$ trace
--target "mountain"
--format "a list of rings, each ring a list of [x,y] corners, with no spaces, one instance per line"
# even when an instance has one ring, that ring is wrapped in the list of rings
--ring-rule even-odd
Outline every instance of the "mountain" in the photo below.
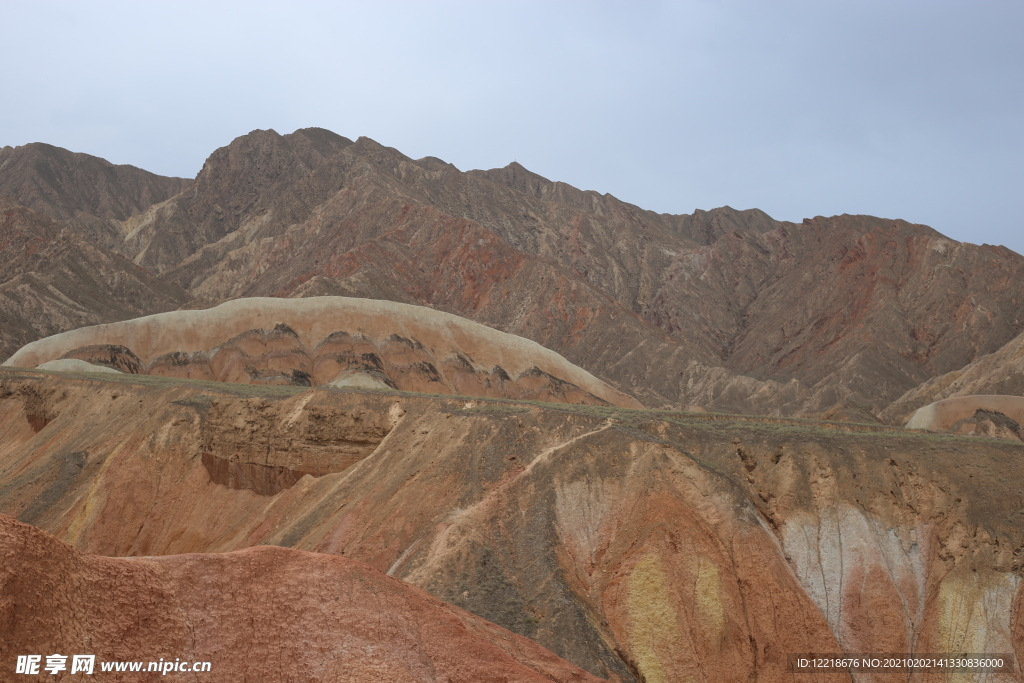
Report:
[[[0,353],[8,357],[26,343],[66,330],[178,308],[191,298],[181,287],[162,280],[116,251],[111,251],[89,240],[76,225],[55,220],[8,199],[0,198],[0,322]]]
[[[1004,248],[955,243],[923,225],[863,216],[816,217],[798,224],[775,221],[761,211],[724,208],[684,215],[657,214],[603,195],[548,180],[514,163],[502,169],[464,172],[431,156],[416,161],[364,137],[354,141],[321,129],[303,129],[287,135],[255,130],[213,153],[193,182],[153,178],[128,184],[118,212],[80,209],[75,215],[101,217],[122,237],[112,248],[163,283],[187,292],[189,308],[205,307],[239,297],[355,296],[431,306],[536,341],[649,406],[786,415],[876,417],[909,389],[991,353],[1024,331],[1017,308],[1024,299],[1024,258]],[[26,164],[0,166],[0,187],[25,187]],[[95,163],[72,168],[77,183],[88,184],[101,168]],[[33,196],[24,191],[15,198],[28,203]]]
[[[463,173],[433,157],[415,161],[370,140],[335,140],[333,156],[291,152],[310,134],[302,130],[287,137],[259,130],[213,155],[188,194],[188,211],[181,196],[135,217],[129,244],[134,259],[203,299],[220,300],[242,296],[341,294],[428,304],[540,342],[651,405],[691,405],[758,412],[820,413],[839,403],[853,402],[875,413],[913,386],[995,350],[1024,329],[1015,313],[1024,296],[1024,258],[1005,249],[955,243],[924,226],[867,217],[816,218],[800,224],[775,222],[761,212],[724,209],[679,216],[650,213],[610,197],[547,181],[516,165],[492,171]],[[226,202],[223,194],[202,191],[205,176],[237,178],[260,197],[231,222],[231,232],[173,252],[162,236],[177,230],[192,236],[205,235],[207,222],[182,227],[181,220],[202,205],[204,217]]]
[[[159,176],[129,165],[115,165],[103,159],[86,154],[76,153],[44,143],[32,143],[23,146],[0,148],[0,197],[11,198],[26,207],[60,221],[75,220],[91,242],[106,247],[120,246],[123,237],[118,229],[119,222],[184,190],[192,181],[185,179]]]
[[[959,243],[908,221],[845,215],[790,223],[726,207],[684,215],[659,214],[547,179],[519,166],[464,172],[436,158],[411,159],[364,137],[353,141],[320,128],[285,134],[257,130],[212,153],[194,181],[160,178],[75,156],[56,183],[28,162],[0,164],[0,275],[0,336],[8,360],[0,370],[0,515],[0,542],[0,640],[26,648],[75,647],[93,633],[107,658],[132,658],[142,650],[229,662],[236,680],[266,678],[265,661],[295,679],[328,662],[354,680],[458,677],[618,681],[785,681],[793,678],[788,655],[805,652],[1024,653],[1021,399],[976,395],[1018,391],[1024,257],[1003,248]],[[912,411],[931,404],[945,434],[903,428]],[[8,159],[71,155],[38,147],[3,152]]]

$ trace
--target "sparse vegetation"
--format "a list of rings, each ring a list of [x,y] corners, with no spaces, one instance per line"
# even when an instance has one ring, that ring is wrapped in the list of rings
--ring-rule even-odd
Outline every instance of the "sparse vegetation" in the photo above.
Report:
[[[570,413],[603,420],[612,420],[618,427],[645,434],[647,438],[660,439],[654,432],[659,424],[666,423],[675,426],[716,432],[758,432],[768,435],[801,438],[849,433],[880,439],[907,439],[930,442],[996,443],[1024,448],[1023,444],[992,437],[908,430],[896,426],[781,417],[702,412],[675,411],[658,409],[633,409],[608,406],[557,403],[529,400],[415,392],[387,389],[314,387],[331,393],[440,399],[449,404],[445,409],[453,414],[472,415],[508,415],[525,414],[535,409]],[[101,373],[60,373],[31,369],[0,368],[0,372],[9,377],[37,377],[43,375],[55,375],[95,381],[122,383],[154,387],[188,387],[217,394],[248,398],[283,399],[311,389],[303,386],[244,384],[144,375]],[[206,401],[213,397],[189,398],[189,401]]]

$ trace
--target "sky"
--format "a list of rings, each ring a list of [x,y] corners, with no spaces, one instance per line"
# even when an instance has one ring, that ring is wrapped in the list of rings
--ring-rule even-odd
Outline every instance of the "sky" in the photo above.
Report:
[[[436,156],[463,169],[501,167],[514,160],[547,178],[606,193],[656,212],[681,213],[721,206],[760,208],[781,221],[852,212],[924,223],[957,240],[1004,245],[1024,254],[1024,28],[1024,1],[867,0],[630,2],[506,1],[443,2],[59,2],[0,0],[0,93],[0,146],[41,141],[168,175],[194,177],[213,150],[258,127],[283,133],[315,125],[354,139],[364,135],[413,157]]]

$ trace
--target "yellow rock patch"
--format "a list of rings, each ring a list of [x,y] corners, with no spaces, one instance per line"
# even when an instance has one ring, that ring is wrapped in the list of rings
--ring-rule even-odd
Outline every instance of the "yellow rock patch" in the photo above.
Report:
[[[1005,607],[1012,604],[1019,578],[1012,574],[987,571],[970,572],[964,568],[953,572],[941,582],[938,597],[938,629],[939,645],[948,653],[961,653],[1012,652],[1013,648],[1009,610]]]
[[[628,612],[631,629],[629,639],[634,661],[648,683],[661,683],[670,679],[662,658],[663,654],[684,646],[685,641],[677,620],[676,611],[670,596],[666,576],[656,555],[648,554],[634,567],[628,579]]]

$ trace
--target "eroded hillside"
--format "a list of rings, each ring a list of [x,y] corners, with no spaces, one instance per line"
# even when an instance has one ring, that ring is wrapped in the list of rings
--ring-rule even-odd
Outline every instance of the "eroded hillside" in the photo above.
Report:
[[[130,682],[157,675],[147,671],[150,662],[187,665],[186,673],[168,668],[160,672],[180,680],[252,681],[352,680],[403,683],[411,681],[493,682],[594,681],[598,680],[538,646],[351,559],[276,548],[249,549],[235,553],[116,559],[84,555],[37,529],[0,514],[0,585],[5,586],[0,611],[4,649],[0,659],[6,671],[14,671],[13,653],[38,652],[90,653],[97,658],[90,673],[105,680]],[[105,672],[103,663],[137,662],[142,656],[143,673]],[[193,674],[195,664],[210,666]]]
[[[266,543],[357,559],[526,637],[599,677],[620,681],[699,680],[788,681],[786,653],[819,651],[1024,652],[1024,626],[1018,600],[1024,505],[1017,483],[1024,477],[1024,445],[1007,441],[919,434],[883,427],[424,396],[190,382],[151,377],[71,378],[6,369],[0,375],[0,511],[42,528],[81,551],[119,557],[231,551]]]
[[[111,324],[81,328],[38,340],[18,350],[4,365],[15,367],[64,367],[68,362],[89,364],[121,372],[242,383],[393,389],[421,392],[641,407],[635,399],[618,391],[541,345],[458,317],[420,306],[342,297],[313,297],[296,300],[273,298],[241,298],[207,310],[170,312]]]
[[[98,246],[75,227],[48,217],[0,196],[0,354],[8,357],[24,345],[40,338],[75,328],[176,309],[190,299],[190,294],[136,265],[120,253]]]
[[[773,220],[761,211],[723,208],[678,215],[660,214],[537,176],[516,163],[500,169],[464,172],[433,157],[414,160],[364,137],[353,141],[320,128],[285,134],[256,130],[213,152],[194,181],[160,177],[43,145],[4,149],[0,165],[0,193],[47,215],[91,244],[136,264],[137,274],[108,268],[97,279],[118,282],[113,296],[74,297],[75,316],[65,312],[69,288],[42,285],[74,274],[78,292],[105,291],[79,276],[73,260],[37,259],[28,275],[35,286],[17,285],[37,303],[21,307],[4,303],[0,316],[18,328],[19,341],[88,324],[181,307],[201,308],[239,297],[353,296],[427,305],[536,341],[649,406],[692,407],[759,414],[876,418],[904,393],[1001,348],[1024,330],[1018,311],[1024,296],[1024,257],[1003,248],[957,243],[920,224],[865,216],[816,217],[797,224]],[[131,310],[127,289],[143,295]],[[185,292],[169,306],[164,291]]]
[[[893,423],[902,423],[917,409],[935,401],[954,398],[961,398],[973,395],[1003,395],[1019,397],[1024,395],[1024,335],[1020,335],[999,349],[957,370],[935,377],[907,392],[891,405],[881,416]]]

